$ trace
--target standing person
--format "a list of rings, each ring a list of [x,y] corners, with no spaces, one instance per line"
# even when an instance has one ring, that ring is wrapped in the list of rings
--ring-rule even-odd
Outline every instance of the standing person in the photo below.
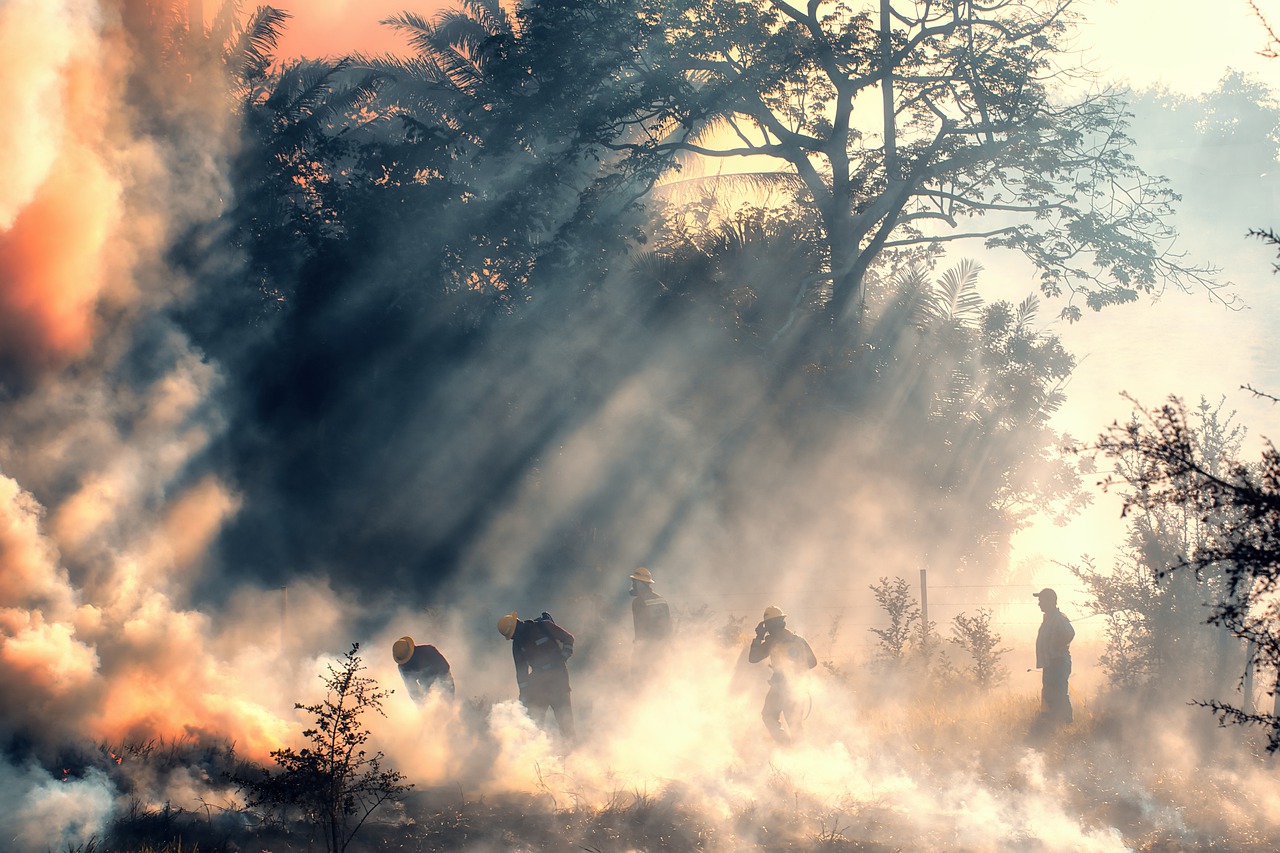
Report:
[[[639,567],[629,577],[632,582],[630,594],[633,598],[632,605],[635,640],[635,644],[645,644],[668,639],[671,633],[670,613],[667,601],[653,590],[654,579],[650,571],[644,567]]]
[[[561,735],[572,742],[576,735],[570,697],[570,686],[567,661],[573,653],[574,636],[555,623],[550,614],[544,611],[536,620],[520,620],[515,610],[498,619],[498,631],[511,641],[520,699],[534,721],[539,724],[543,723],[548,708],[553,710]]]
[[[1039,601],[1039,606],[1044,615],[1036,638],[1036,668],[1042,669],[1042,705],[1035,729],[1040,733],[1047,733],[1058,726],[1072,723],[1073,715],[1069,696],[1068,681],[1071,671],[1071,660],[1069,647],[1076,633],[1070,622],[1058,608],[1057,593],[1052,589],[1046,588],[1033,594]]]
[[[803,712],[801,698],[804,676],[817,665],[816,657],[806,640],[785,627],[785,614],[777,606],[769,606],[764,612],[762,621],[756,626],[756,633],[749,650],[749,662],[754,663],[769,659],[772,672],[769,682],[770,687],[765,699],[761,716],[771,735],[780,743],[789,743],[800,739],[803,734]],[[786,730],[782,727],[781,718],[785,718]]]
[[[397,665],[410,697],[420,703],[425,701],[432,686],[437,685],[452,695],[456,689],[448,662],[434,645],[417,645],[411,636],[405,636],[398,639],[393,645],[393,658]]]

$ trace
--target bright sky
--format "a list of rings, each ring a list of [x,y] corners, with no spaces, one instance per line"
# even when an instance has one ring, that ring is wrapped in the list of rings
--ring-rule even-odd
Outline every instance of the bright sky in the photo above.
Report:
[[[1093,46],[1094,68],[1108,77],[1131,81],[1139,87],[1160,83],[1185,91],[1199,92],[1213,85],[1227,65],[1260,73],[1266,62],[1255,53],[1266,46],[1266,35],[1246,0],[1218,0],[1209,4],[1201,0],[1078,0],[1077,9],[1089,20],[1077,38],[1080,47]],[[316,56],[357,50],[379,52],[403,46],[403,40],[377,21],[406,10],[429,17],[448,4],[447,0],[275,0],[270,4],[293,14],[282,53]],[[1280,27],[1280,0],[1257,0],[1259,8]]]
[[[378,24],[386,18],[405,11],[414,12],[430,19],[438,9],[451,5],[443,0],[319,0],[273,0],[270,5],[288,12],[293,16],[280,46],[281,55],[301,55],[315,58],[324,55],[340,55],[348,52],[381,53],[403,49],[406,39],[391,28]]]
[[[1137,89],[1159,84],[1190,93],[1199,93],[1212,88],[1228,66],[1243,71],[1277,73],[1257,52],[1267,47],[1267,33],[1246,0],[1216,0],[1210,4],[1200,0],[1084,0],[1076,5],[1087,21],[1077,37],[1080,48],[1091,45],[1091,66],[1102,75],[1117,80],[1129,80]],[[1280,28],[1280,0],[1257,0],[1257,6],[1275,26]]]

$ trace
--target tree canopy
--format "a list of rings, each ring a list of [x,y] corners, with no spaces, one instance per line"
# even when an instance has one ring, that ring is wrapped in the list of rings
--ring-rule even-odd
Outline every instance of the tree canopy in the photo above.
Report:
[[[738,161],[759,180],[790,189],[796,203],[813,208],[823,237],[825,313],[837,319],[862,299],[867,271],[885,251],[972,238],[1019,251],[1039,269],[1045,296],[1067,296],[1062,315],[1077,320],[1082,305],[1096,310],[1161,288],[1167,280],[1212,286],[1207,269],[1186,266],[1173,250],[1172,207],[1178,197],[1163,180],[1145,174],[1132,157],[1123,99],[1115,91],[1092,91],[1066,57],[1074,17],[1071,0],[899,3],[808,2],[724,0],[635,0],[603,4],[533,3],[522,5],[514,31],[540,116],[547,108],[546,89],[570,92],[581,141],[630,155],[626,167],[667,176],[691,157]],[[574,33],[599,32],[600,15],[609,15],[609,51],[575,50]]]
[[[573,439],[589,432],[611,449],[590,504],[567,506],[530,549],[536,561],[600,563],[610,529],[643,561],[684,548],[698,507],[728,527],[759,508],[745,499],[826,471],[833,445],[849,448],[843,463],[869,484],[894,479],[915,495],[905,510],[935,559],[958,563],[1001,554],[1009,534],[1041,507],[1069,513],[1086,500],[1049,424],[1075,362],[1038,318],[1047,309],[1073,317],[1178,282],[1205,280],[1170,253],[1172,191],[1133,162],[1120,95],[1081,87],[1064,60],[1073,21],[1070,2],[754,4],[737,0],[546,0],[506,7],[492,0],[470,0],[431,19],[405,11],[386,22],[405,36],[408,54],[253,67],[232,90],[244,140],[233,162],[235,194],[219,218],[174,249],[198,282],[181,320],[228,372],[233,426],[220,448],[240,487],[254,495],[224,538],[228,558],[253,566],[357,562],[373,554],[391,576],[454,572]],[[1041,294],[1014,303],[981,298],[977,266],[943,256],[966,236],[1024,252],[1041,271]],[[606,425],[623,391],[645,381],[661,386],[632,433]],[[693,174],[740,160],[740,176]],[[264,17],[254,44],[266,48],[276,18]],[[643,534],[626,519],[645,516]]]

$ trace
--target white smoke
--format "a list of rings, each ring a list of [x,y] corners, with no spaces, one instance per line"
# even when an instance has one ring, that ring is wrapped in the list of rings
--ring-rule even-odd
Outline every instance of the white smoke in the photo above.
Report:
[[[37,765],[17,767],[0,761],[0,794],[6,805],[0,812],[0,846],[13,853],[46,853],[50,850],[73,849],[102,836],[115,808],[116,790],[100,771],[91,770],[79,778],[55,779]]]

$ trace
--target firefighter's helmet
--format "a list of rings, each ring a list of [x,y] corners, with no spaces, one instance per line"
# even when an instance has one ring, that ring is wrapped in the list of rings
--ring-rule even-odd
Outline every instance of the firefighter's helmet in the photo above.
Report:
[[[498,621],[498,630],[506,639],[511,640],[514,636],[515,631],[518,620],[517,611],[513,611],[501,617]]]
[[[406,663],[412,658],[415,648],[415,643],[412,637],[408,636],[403,636],[393,643],[393,659],[397,664],[402,665]]]
[[[633,580],[651,584],[655,581],[651,573],[646,567],[638,567],[629,577]]]
[[[784,612],[778,607],[774,605],[770,605],[765,610],[763,616],[763,621],[768,621],[780,618],[785,618]]]

